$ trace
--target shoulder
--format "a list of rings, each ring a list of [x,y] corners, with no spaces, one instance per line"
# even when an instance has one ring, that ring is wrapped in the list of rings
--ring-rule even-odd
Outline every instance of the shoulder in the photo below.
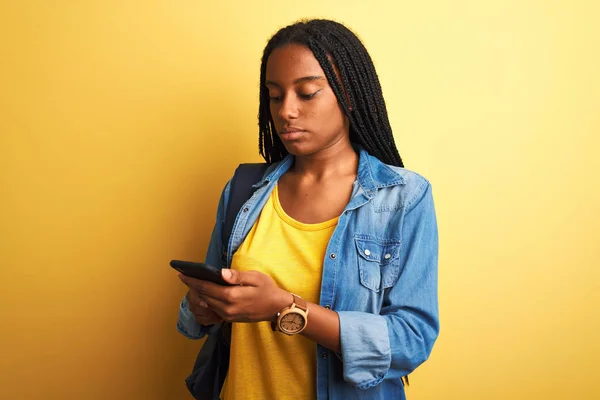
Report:
[[[400,177],[395,184],[384,188],[378,192],[377,196],[380,204],[380,208],[397,209],[410,209],[432,190],[430,181],[420,174],[414,171],[401,167],[384,164],[382,166],[392,171]]]
[[[231,193],[234,192],[239,196],[241,192],[244,196],[251,194],[251,190],[263,185],[274,177],[282,167],[283,161],[269,164],[265,163],[244,163],[239,165],[223,187],[221,194],[221,201],[223,206],[227,207]]]
[[[407,191],[417,194],[425,192],[431,185],[430,181],[422,175],[414,171],[401,167],[392,166],[386,164],[386,166],[396,173],[402,177],[403,185]]]

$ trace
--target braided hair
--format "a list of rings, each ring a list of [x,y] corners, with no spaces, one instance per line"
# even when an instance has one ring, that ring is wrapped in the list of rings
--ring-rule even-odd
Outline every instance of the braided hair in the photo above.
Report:
[[[395,144],[379,80],[373,63],[366,49],[357,36],[342,24],[329,20],[313,19],[297,22],[281,29],[268,41],[262,56],[260,78],[260,101],[258,117],[259,123],[259,152],[267,163],[281,161],[288,153],[276,132],[269,106],[269,94],[266,85],[266,65],[272,51],[288,44],[300,44],[309,48],[317,59],[344,113],[350,121],[350,141],[359,144],[369,153],[387,164],[403,167],[403,163]],[[337,78],[334,66],[338,69],[342,83]]]

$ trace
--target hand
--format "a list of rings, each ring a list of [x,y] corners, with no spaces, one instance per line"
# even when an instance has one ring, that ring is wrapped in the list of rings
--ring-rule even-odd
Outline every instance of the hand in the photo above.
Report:
[[[197,293],[190,289],[186,295],[188,302],[188,307],[194,316],[196,321],[197,322],[202,325],[211,325],[222,321],[222,319],[213,309],[209,308],[207,304]]]
[[[290,293],[278,288],[270,276],[256,271],[241,272],[236,270],[223,269],[221,273],[224,280],[236,286],[224,286],[182,275],[178,277],[190,288],[190,292],[195,294],[220,316],[224,320],[228,322],[247,322],[272,321],[281,310],[292,303],[293,298]]]

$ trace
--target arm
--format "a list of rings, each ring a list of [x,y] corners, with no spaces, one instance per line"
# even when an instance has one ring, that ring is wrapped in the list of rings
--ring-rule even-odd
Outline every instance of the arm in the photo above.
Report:
[[[317,343],[339,354],[341,352],[340,329],[340,319],[336,312],[313,303],[307,302],[309,311],[308,318],[309,322],[304,330],[300,334]],[[288,300],[285,306],[288,306],[292,303]]]
[[[216,221],[212,233],[210,242],[208,248],[205,263],[216,266],[221,266],[221,257],[223,246],[221,237],[225,211],[229,196],[230,182],[228,182],[222,192],[218,206]],[[210,331],[211,325],[202,325],[197,322],[196,318],[190,309],[190,305],[188,301],[188,295],[185,295],[180,304],[178,321],[177,322],[177,330],[183,335],[191,339],[199,339],[205,336]],[[195,299],[198,296],[190,296]]]
[[[402,239],[405,246],[401,254],[401,274],[397,283],[385,294],[383,306],[379,315],[360,312],[339,312],[342,354],[345,380],[360,388],[366,389],[375,386],[384,379],[401,377],[410,373],[428,358],[439,332],[437,286],[438,234],[431,188],[428,183],[420,197],[405,214],[402,230]]]
[[[228,269],[222,269],[222,276],[228,282],[237,286],[223,286],[178,274],[181,280],[225,320],[229,322],[248,322],[273,321],[279,311],[292,304],[293,299],[290,293],[278,287],[270,276],[257,271],[242,272]],[[313,303],[307,303],[309,310],[309,323],[301,334],[310,339],[338,353],[341,351],[340,340],[339,318],[337,313]]]

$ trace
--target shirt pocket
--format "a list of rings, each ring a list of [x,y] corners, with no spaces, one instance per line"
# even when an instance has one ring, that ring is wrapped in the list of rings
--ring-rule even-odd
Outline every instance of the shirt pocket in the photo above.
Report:
[[[358,265],[361,284],[372,291],[378,292],[394,285],[398,278],[400,269],[399,260],[401,245],[400,240],[386,239],[381,239],[366,235],[355,235],[355,242],[358,255]]]

